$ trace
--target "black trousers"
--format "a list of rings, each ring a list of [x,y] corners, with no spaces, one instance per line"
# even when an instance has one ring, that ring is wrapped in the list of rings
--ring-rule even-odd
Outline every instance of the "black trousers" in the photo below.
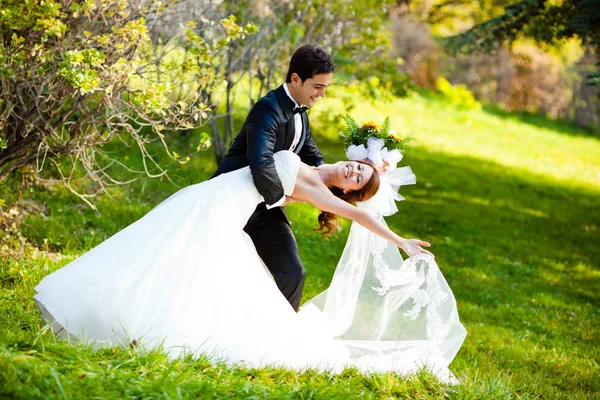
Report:
[[[294,310],[298,311],[305,280],[305,271],[299,256],[297,244],[288,220],[282,207],[277,207],[267,210],[264,203],[260,203],[244,228],[245,232],[251,237],[259,255],[273,276],[279,289],[289,302]]]

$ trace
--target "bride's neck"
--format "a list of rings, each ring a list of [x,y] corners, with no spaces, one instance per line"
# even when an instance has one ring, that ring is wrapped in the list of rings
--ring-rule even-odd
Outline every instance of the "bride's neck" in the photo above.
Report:
[[[336,186],[335,166],[331,164],[323,164],[316,168],[316,169],[321,179],[325,185],[329,188]]]

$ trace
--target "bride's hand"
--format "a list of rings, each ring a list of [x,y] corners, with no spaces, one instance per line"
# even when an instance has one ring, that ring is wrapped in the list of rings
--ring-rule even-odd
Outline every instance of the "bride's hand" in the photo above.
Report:
[[[425,249],[420,246],[428,247],[432,246],[427,242],[417,239],[404,239],[400,247],[404,250],[409,257],[411,257],[420,254],[425,254],[433,256],[431,252]]]

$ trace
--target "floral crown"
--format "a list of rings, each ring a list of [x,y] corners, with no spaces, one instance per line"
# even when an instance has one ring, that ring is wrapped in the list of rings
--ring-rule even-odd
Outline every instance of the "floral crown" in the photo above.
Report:
[[[409,149],[408,143],[414,140],[411,136],[402,138],[391,128],[390,117],[386,117],[381,126],[372,121],[366,122],[359,126],[357,122],[348,113],[343,117],[346,124],[346,130],[338,132],[344,139],[344,146],[348,160],[363,160],[367,158],[377,165],[386,170],[390,168],[396,168],[396,164],[402,159],[402,153]]]
[[[378,193],[371,199],[363,203],[361,207],[371,210],[382,215],[391,215],[398,211],[395,202],[404,199],[398,192],[399,188],[404,185],[416,183],[416,178],[409,167],[396,168],[403,156],[402,153],[410,148],[408,143],[415,139],[411,137],[403,138],[397,135],[395,131],[391,129],[390,118],[386,117],[382,125],[378,125],[371,121],[365,123],[360,126],[350,115],[346,114],[344,118],[346,129],[338,133],[345,138],[344,143],[347,159],[352,160],[360,160],[369,159],[377,166],[380,173],[381,184]]]

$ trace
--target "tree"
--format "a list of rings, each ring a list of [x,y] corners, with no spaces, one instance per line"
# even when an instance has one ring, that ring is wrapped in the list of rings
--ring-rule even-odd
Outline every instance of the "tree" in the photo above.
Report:
[[[578,37],[586,45],[594,47],[597,54],[600,54],[600,0],[565,0],[560,2],[540,0],[525,0],[506,7],[504,14],[497,17],[476,25],[467,31],[449,39],[449,47],[454,52],[486,52],[492,50],[505,43],[513,41],[521,36],[530,37],[540,42],[551,43],[558,41],[564,38]],[[588,78],[588,84],[600,87],[600,72],[594,72]]]
[[[116,166],[128,168],[123,162],[102,149],[104,144],[119,139],[125,144],[137,146],[143,157],[145,174],[159,176],[166,174],[146,146],[152,141],[160,141],[169,156],[182,162],[188,160],[169,150],[168,132],[187,129],[204,124],[215,104],[206,100],[216,85],[223,84],[215,70],[215,63],[231,42],[253,32],[254,26],[239,27],[232,18],[223,18],[220,24],[210,23],[203,37],[197,34],[193,23],[183,28],[165,44],[155,45],[150,40],[147,21],[166,11],[159,1],[148,1],[142,6],[134,0],[0,0],[0,182],[24,166],[33,166],[38,174],[50,161],[69,189],[93,207],[88,198],[105,191],[108,186],[125,183],[114,178],[109,171]],[[96,184],[94,190],[81,192],[72,184],[80,170]],[[198,145],[199,151],[210,142],[205,138]]]
[[[388,94],[405,95],[409,84],[407,75],[397,73],[396,59],[390,56],[391,44],[389,35],[386,29],[389,13],[396,2],[389,0],[342,0],[338,1],[316,0],[297,2],[286,0],[238,0],[225,2],[206,0],[182,0],[172,9],[182,18],[193,18],[198,21],[197,29],[202,30],[210,20],[219,20],[225,15],[233,15],[240,24],[252,23],[261,27],[255,35],[242,37],[232,41],[216,69],[228,83],[223,93],[213,92],[213,96],[223,96],[224,110],[210,114],[210,123],[215,153],[218,162],[222,159],[236,132],[233,118],[235,97],[243,96],[244,102],[250,107],[269,90],[283,81],[293,51],[303,44],[319,44],[331,52],[337,65],[336,80],[357,80],[364,83],[361,87],[370,95],[384,96]],[[168,15],[156,26],[160,36],[167,37],[171,34],[168,27],[178,20],[176,15]],[[253,81],[248,90],[240,91],[238,83]]]
[[[444,37],[457,34],[475,25],[486,21],[503,13],[504,7],[512,2],[509,0],[483,0],[479,1],[463,0],[405,0],[403,4],[398,8],[398,14],[405,16],[409,16],[419,21],[430,25],[434,34]]]

